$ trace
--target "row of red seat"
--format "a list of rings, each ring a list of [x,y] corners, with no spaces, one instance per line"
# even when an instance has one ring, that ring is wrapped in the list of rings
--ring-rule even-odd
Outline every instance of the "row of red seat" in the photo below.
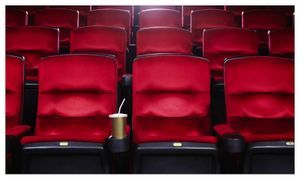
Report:
[[[23,26],[21,27],[7,27],[6,31],[6,52],[10,54],[21,55],[26,58],[26,80],[38,81],[38,66],[42,57],[59,54],[59,33],[58,29],[54,29],[36,26]],[[205,30],[203,34],[203,57],[209,58],[213,78],[222,80],[222,71],[225,58],[238,57],[236,56],[258,55],[258,38],[256,32],[247,29],[235,28],[214,28],[216,29]],[[126,33],[123,29],[114,27],[94,26],[89,26],[74,29],[70,33],[70,53],[89,53],[100,54],[105,53],[115,55],[117,60],[119,77],[126,73]],[[186,30],[168,27],[155,27],[151,28],[143,28],[137,32],[137,55],[152,53],[173,53],[192,54],[192,34]],[[268,37],[270,55],[280,56],[284,57],[293,58],[294,54],[294,34],[293,29],[283,29],[269,32]]]
[[[194,44],[202,44],[201,32],[204,29],[219,27],[236,27],[241,26],[235,23],[235,15],[231,12],[218,9],[205,9],[205,7],[197,8],[195,7],[193,11],[190,11],[191,23],[190,30],[193,35]],[[287,26],[287,16],[284,12],[280,12],[273,10],[256,10],[246,11],[242,13],[242,26],[240,27],[256,30],[258,30],[261,35],[259,36],[262,43],[266,43],[266,37],[265,33],[269,30],[284,28]],[[64,9],[50,8],[38,11],[35,14],[34,24],[40,26],[57,27],[61,29],[61,41],[65,43],[67,42],[69,35],[69,31],[79,26],[79,11]],[[110,6],[103,9],[93,10],[87,14],[87,21],[86,25],[96,25],[115,26],[124,28],[128,32],[129,43],[134,35],[132,29],[133,23],[131,12],[125,8],[123,9],[109,9]],[[148,9],[140,12],[139,15],[139,28],[153,27],[155,26],[182,27],[181,16],[180,12],[172,9]],[[27,25],[28,21],[28,13],[14,10],[7,10],[7,18],[6,25],[10,26],[21,25]],[[182,26],[186,26],[185,21]]]
[[[80,18],[82,22],[79,23],[82,25],[86,25],[86,17],[89,12],[93,10],[102,9],[115,9],[126,10],[130,12],[132,18],[132,22],[135,22],[135,17],[139,12],[150,9],[156,9],[160,8],[174,10],[181,12],[182,23],[183,27],[189,27],[190,23],[190,15],[192,11],[202,10],[207,9],[222,9],[229,12],[233,13],[235,17],[238,21],[237,20],[238,24],[242,24],[240,22],[241,13],[244,11],[254,10],[258,9],[273,10],[283,13],[288,16],[293,16],[294,10],[294,6],[6,6],[11,9],[16,9],[22,11],[28,11],[30,17],[33,19],[36,12],[48,8],[64,8],[79,11],[81,18]]]
[[[219,137],[230,134],[238,134],[244,138],[247,144],[266,141],[278,141],[282,143],[294,140],[294,64],[293,60],[277,57],[255,56],[227,59],[224,66],[227,124],[218,125],[213,128],[218,136],[214,135],[211,125],[209,112],[210,100],[210,74],[209,61],[204,58],[175,54],[150,54],[137,57],[133,64],[133,140],[135,144],[167,142],[183,142],[206,143],[216,146]],[[75,170],[58,169],[59,164],[50,167],[41,159],[35,159],[34,150],[38,146],[39,151],[46,151],[42,154],[49,164],[54,152],[47,151],[51,142],[53,146],[62,142],[69,142],[72,149],[72,142],[105,143],[111,132],[111,123],[107,116],[117,110],[117,65],[115,57],[102,55],[71,54],[67,55],[50,56],[42,59],[40,64],[38,108],[36,128],[33,135],[22,138],[31,127],[20,125],[21,109],[24,80],[24,59],[14,56],[6,56],[6,135],[19,137],[25,150],[27,172],[35,173],[54,172],[71,172]],[[155,162],[147,161],[144,156],[154,156],[140,150],[135,172],[144,173],[156,173],[161,171],[155,168],[150,170],[143,165],[150,162],[150,166],[155,166]],[[195,173],[202,172],[206,173],[217,172],[217,167],[213,166],[201,167],[196,162],[196,166],[176,172]],[[212,159],[208,162],[215,164],[217,155],[213,155],[198,147],[192,152]],[[88,173],[103,172],[101,168],[94,171],[93,162],[83,171]],[[267,168],[256,171],[249,167],[246,172],[268,172]],[[89,154],[88,145],[86,145],[85,153]],[[169,173],[168,168],[164,167],[165,173]],[[158,148],[156,153],[161,153],[162,149]],[[70,153],[64,155],[75,157]],[[250,159],[256,157],[249,155]],[[103,158],[104,164],[108,163]],[[251,161],[247,164],[251,167]],[[70,165],[66,161],[65,166]],[[181,152],[180,147],[176,150]]]

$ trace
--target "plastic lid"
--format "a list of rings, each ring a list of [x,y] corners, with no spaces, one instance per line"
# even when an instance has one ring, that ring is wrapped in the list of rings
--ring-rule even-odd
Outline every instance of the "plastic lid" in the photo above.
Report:
[[[128,117],[128,115],[123,113],[117,113],[113,114],[111,114],[110,113],[109,118],[123,118]]]

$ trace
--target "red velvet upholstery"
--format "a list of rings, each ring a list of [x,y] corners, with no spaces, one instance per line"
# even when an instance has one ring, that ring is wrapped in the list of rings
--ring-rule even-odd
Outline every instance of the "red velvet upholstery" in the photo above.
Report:
[[[35,142],[54,141],[80,141],[103,142],[110,135],[111,129],[111,122],[107,116],[116,111],[117,77],[117,67],[115,59],[110,56],[84,55],[61,55],[48,57],[42,60],[40,67],[38,107],[37,119],[34,136],[29,136],[22,139],[22,144]]]
[[[126,10],[130,12],[131,18],[131,27],[133,27],[134,17],[135,16],[134,11],[134,6],[92,6],[93,11],[94,10],[101,9],[113,9],[122,10]]]
[[[210,85],[209,64],[208,60],[186,55],[178,55],[166,54],[162,55],[156,54],[141,56],[133,62],[133,117],[134,143],[172,141],[182,141],[201,142],[216,143],[216,138],[210,135],[210,120],[209,116],[210,102]]]
[[[253,57],[235,58],[231,59],[225,62],[224,75],[227,122],[229,127],[239,133],[245,138],[246,142],[281,140],[292,140],[294,136],[294,61],[285,58],[262,56],[251,56]],[[219,133],[224,133],[228,132],[228,128],[219,127]]]
[[[269,29],[270,30],[285,28],[287,24],[287,20],[285,14],[281,13],[277,11],[263,10],[252,10],[250,11],[246,11],[242,13],[242,28],[252,29],[257,31],[259,39],[259,42],[261,46],[267,46],[268,42],[268,37],[267,33]]]
[[[269,45],[268,43],[269,49],[269,51],[270,55],[277,56],[285,57],[290,58],[294,58],[294,38],[295,40],[294,33],[294,29],[280,29],[282,30],[277,30],[269,31],[268,35],[269,39]]]
[[[22,109],[23,96],[24,80],[24,59],[21,57],[7,55],[6,58],[6,135],[18,137],[21,137],[30,130],[30,127],[28,126],[21,125]]]
[[[256,10],[261,9],[265,9],[265,6],[237,6],[233,5],[235,6],[224,6],[224,10],[232,13],[236,16],[241,16],[242,12],[245,11]]]
[[[139,10],[142,11],[150,9],[167,9],[174,10],[178,10],[176,6],[167,6],[163,5],[159,6],[152,5],[154,6],[150,5],[142,5],[144,6],[139,6]]]
[[[7,9],[9,10],[6,10],[6,26],[23,26],[28,25],[28,13],[27,11],[11,10]]]
[[[201,47],[203,39],[202,38],[203,30],[205,29],[228,27],[234,27],[235,25],[234,19],[234,15],[229,12],[223,11],[225,10],[213,9],[207,9],[209,10],[204,10],[192,11],[191,16],[191,21],[190,30],[192,34],[193,43]]]
[[[63,47],[67,47],[69,46],[70,32],[72,29],[79,27],[79,12],[74,10],[58,8],[47,8],[49,9],[42,10],[37,12],[35,16],[35,25],[51,27],[59,28],[60,32],[60,46]]]
[[[142,28],[153,27],[157,26],[161,26],[174,27],[181,28],[181,15],[179,11],[168,9],[149,9],[147,10],[141,11],[139,14],[139,27]]]
[[[181,29],[177,28],[165,27],[154,27],[150,28],[146,28],[140,29],[137,33],[137,55],[153,53],[173,53],[192,54],[192,44],[191,33],[188,31]]]
[[[131,40],[130,38],[131,36],[131,18],[130,11],[126,10],[114,9],[100,9],[98,10],[94,10],[89,13],[88,18],[88,25],[100,25],[105,26],[120,27],[125,29],[127,33],[128,41],[129,44]]]
[[[190,16],[192,11],[202,10],[211,9],[223,9],[223,6],[182,6],[182,26],[186,28],[190,26]]]
[[[249,30],[237,28],[216,28],[214,29],[204,30],[203,37],[203,56],[210,60],[210,64],[211,72],[213,78],[218,81],[223,81],[223,70],[224,62],[225,58],[239,57],[241,56],[256,55],[258,52],[258,40],[255,32]]]
[[[107,54],[112,54],[116,56],[118,68],[118,76],[121,77],[126,71],[126,45],[127,47],[126,40],[126,31],[122,28],[102,26],[86,26],[88,27],[83,27],[75,29],[71,32],[70,47],[70,53],[78,53]]]
[[[40,58],[51,55],[58,54],[59,48],[59,30],[57,29],[44,27],[34,26],[21,26],[17,27],[6,27],[6,52],[10,54],[20,55],[24,56],[26,60],[25,63],[26,76],[26,80],[37,81],[38,79],[38,67],[40,62]]]
[[[88,14],[91,10],[91,6],[48,6],[51,8],[61,8],[68,9],[72,10],[79,11],[79,25],[80,27],[88,25],[87,24],[87,16]]]

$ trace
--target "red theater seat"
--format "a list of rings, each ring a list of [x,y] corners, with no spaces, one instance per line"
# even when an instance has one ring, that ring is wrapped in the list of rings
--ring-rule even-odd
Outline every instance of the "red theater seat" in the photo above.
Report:
[[[182,27],[186,28],[187,29],[189,28],[190,24],[190,16],[192,11],[202,10],[211,9],[223,9],[223,6],[182,6]]]
[[[64,9],[60,8],[47,8],[49,9],[42,10],[37,12],[35,16],[35,25],[42,26],[59,28],[60,34],[60,48],[69,49],[69,47],[70,31],[75,28],[79,27],[79,12],[74,10]]]
[[[269,31],[268,36],[269,40],[268,42],[269,50],[269,54],[273,56],[278,56],[290,58],[294,59],[294,38],[295,40],[294,33],[294,29],[280,29],[282,30],[277,30]]]
[[[284,28],[287,26],[287,22],[286,17],[284,14],[277,11],[263,10],[252,10],[250,11],[246,11],[242,13],[242,28],[252,29],[253,30],[257,31],[258,36],[260,45],[263,48],[267,46],[268,42],[268,36],[267,34],[268,30],[272,30]]]
[[[164,27],[154,27],[150,28],[146,28],[140,29],[137,33],[137,55],[147,54],[154,53],[176,53],[187,54],[191,55],[192,53],[192,43],[191,34],[189,31],[178,28]]]
[[[80,27],[88,25],[87,24],[87,16],[91,10],[91,6],[48,6],[51,8],[59,8],[68,9],[72,10],[79,11],[79,25]]]
[[[217,27],[221,28],[226,27],[233,27],[235,26],[233,13],[232,15],[231,13],[223,10],[215,9],[211,9],[207,10],[203,10],[193,11],[191,13],[191,21],[190,30],[192,33],[193,42],[196,46],[201,47],[202,47],[202,43],[203,39],[202,38],[203,30],[206,29],[217,28]]]
[[[130,11],[126,10],[114,9],[97,9],[99,10],[94,10],[89,13],[88,18],[88,25],[100,25],[105,26],[120,27],[125,29],[127,33],[128,41],[129,44],[131,41],[131,18]]]
[[[101,156],[103,144],[109,136],[111,132],[111,123],[108,116],[116,111],[117,92],[117,67],[116,60],[111,56],[89,55],[74,55],[69,55],[51,56],[43,59],[40,65],[40,70],[39,91],[37,121],[34,136],[29,136],[22,139],[23,148],[26,158],[26,171],[30,173],[92,173],[105,172],[104,165],[100,165],[99,170],[93,167],[98,165],[99,158],[105,162],[105,157]],[[61,141],[68,145],[61,151]],[[57,158],[64,162],[68,165],[62,164],[57,164]],[[76,149],[80,153],[74,156],[72,149]],[[49,142],[55,150],[49,151]],[[44,152],[38,151],[35,150],[40,148],[44,148]],[[89,160],[89,156],[95,157],[93,161]],[[74,159],[71,161],[67,161],[72,155]],[[69,169],[68,166],[73,166],[73,169]],[[61,152],[65,156],[60,156]],[[94,149],[94,152],[88,148]],[[40,156],[44,158],[37,158]]]
[[[54,28],[41,27],[37,26],[22,26],[17,27],[6,27],[6,53],[11,54],[24,56],[26,60],[25,59],[26,81],[38,81],[38,67],[40,62],[40,58],[46,56],[58,54],[59,48],[59,30]]]
[[[174,27],[181,28],[181,16],[179,11],[168,9],[150,9],[142,11],[139,14],[139,28],[153,27],[157,26],[161,26]]]
[[[130,12],[131,20],[131,27],[133,27],[135,13],[134,15],[134,6],[92,6],[93,11],[94,10],[101,9],[115,9],[122,10],[126,10]]]
[[[217,28],[213,29],[204,30],[203,37],[203,57],[204,57],[210,60],[210,65],[212,78],[216,81],[223,81],[223,72],[224,62],[225,58],[239,57],[243,56],[254,55],[258,55],[258,41],[257,36],[255,32],[250,30],[237,28]]]
[[[28,12],[26,11],[13,10],[7,9],[6,12],[6,26],[23,26],[28,25]]]
[[[216,166],[213,153],[214,146],[216,142],[216,138],[211,135],[209,114],[210,96],[210,83],[209,64],[208,60],[187,55],[182,55],[166,54],[162,55],[156,54],[138,56],[133,63],[133,129],[134,133],[133,140],[137,144],[135,169],[136,173],[207,173],[216,172]],[[208,161],[213,166],[201,167],[202,162],[197,155],[202,154]],[[212,148],[212,152],[204,152],[203,148],[207,145]],[[191,160],[194,156],[197,160],[197,163]],[[172,162],[180,162],[183,164],[172,164]],[[165,161],[161,163],[156,163],[159,161]],[[189,152],[190,149],[194,153]]]
[[[47,6],[25,6],[21,5],[23,6],[8,6],[5,8],[10,9],[22,11],[27,11],[28,13],[28,25],[34,25],[34,20],[36,12],[38,12],[39,11],[47,8]]]
[[[70,47],[70,53],[81,53],[104,54],[111,54],[116,56],[118,68],[118,72],[119,78],[126,72],[126,45],[127,47],[126,40],[126,32],[124,28],[111,27],[103,26],[86,26],[88,27],[83,27],[75,29],[71,32]]]
[[[293,173],[294,169],[294,149],[293,142],[287,141],[294,141],[294,60],[276,57],[260,56],[254,56],[252,57],[235,58],[225,61],[224,73],[227,120],[227,124],[219,125],[215,127],[216,132],[221,136],[233,134],[238,134],[244,139],[248,146],[245,155],[245,164],[244,171],[247,173]]]
[[[264,6],[224,6],[224,10],[230,12],[234,15],[235,19],[235,23],[240,27],[241,27],[241,16],[243,11],[255,10],[262,9],[266,9],[266,7]]]
[[[145,6],[141,6],[140,5],[139,10],[142,11],[150,9],[165,9],[178,10],[177,6],[163,6],[165,5],[159,6],[154,6],[148,5],[150,6],[146,5]]]
[[[5,128],[6,134],[6,156],[9,157],[6,161],[6,172],[11,173],[11,172],[16,173],[17,169],[16,169],[19,165],[17,164],[18,156],[20,150],[19,148],[20,138],[29,133],[30,127],[22,124],[22,110],[23,102],[24,80],[24,58],[15,56],[7,55],[6,58],[6,100],[6,104],[5,108],[6,112],[6,118],[5,122],[6,130]]]

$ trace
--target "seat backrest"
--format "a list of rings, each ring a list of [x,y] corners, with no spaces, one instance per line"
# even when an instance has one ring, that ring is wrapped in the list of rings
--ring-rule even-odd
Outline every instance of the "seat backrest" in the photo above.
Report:
[[[151,9],[165,9],[178,10],[177,7],[178,6],[168,6],[162,5],[160,6],[156,5],[158,6],[152,5],[154,6],[150,5],[145,5],[143,6],[139,6],[139,10],[141,11]]]
[[[49,8],[37,12],[35,16],[35,25],[41,26],[56,27],[63,29],[71,30],[75,28],[79,27],[79,12],[75,10],[66,9],[60,8]]]
[[[186,28],[190,26],[190,16],[192,11],[202,10],[211,9],[223,9],[223,6],[182,6],[182,27],[185,27]]]
[[[204,57],[210,60],[210,65],[212,73],[212,77],[217,79],[222,80],[223,74],[223,70],[224,62],[225,58],[229,58],[236,57],[252,55],[257,55],[258,51],[258,40],[257,36],[255,32],[250,30],[238,28],[216,28],[214,29],[204,30],[203,37],[203,57]]]
[[[202,43],[202,37],[203,31],[204,29],[208,29],[220,27],[220,28],[225,27],[235,27],[234,16],[232,13],[217,9],[209,9],[207,10],[202,10],[192,11],[191,14],[191,19],[190,30],[192,33],[193,43],[201,45]]]
[[[278,56],[290,58],[294,58],[294,29],[279,29],[281,30],[277,30],[269,31],[268,36],[269,40],[268,42],[269,50],[269,54],[273,56]]]
[[[264,6],[238,6],[232,5],[234,6],[224,6],[224,10],[232,13],[236,16],[241,16],[242,12],[245,11],[253,10],[262,9],[266,9],[266,7]]]
[[[77,55],[73,54],[69,55],[50,56],[43,59],[40,65],[38,104],[37,122],[34,134],[44,136],[54,135],[73,136],[87,136],[91,137],[99,135],[106,132],[110,133],[111,123],[107,115],[116,112],[117,92],[117,68],[115,59],[111,56],[87,55]]]
[[[175,53],[188,54],[192,54],[192,43],[191,34],[189,31],[178,28],[164,27],[154,27],[150,28],[146,28],[140,29],[137,33],[137,55],[155,53]]]
[[[133,119],[134,139],[139,134],[144,134],[151,130],[158,128],[163,131],[167,131],[170,133],[180,134],[184,131],[191,131],[191,128],[196,127],[203,134],[209,134],[210,130],[210,122],[208,117],[210,104],[210,84],[209,63],[207,59],[186,55],[178,55],[166,54],[162,55],[156,54],[140,56],[133,62]],[[135,143],[139,143],[139,139],[135,139]]]
[[[69,41],[70,35],[70,31],[75,28],[79,27],[79,12],[75,10],[66,9],[60,8],[47,8],[49,9],[42,10],[37,12],[35,16],[35,25],[59,28],[60,32],[60,39],[61,43],[68,43]],[[61,46],[67,46],[69,45],[61,44]]]
[[[249,10],[251,11],[246,11],[242,12],[242,28],[245,28],[257,30],[267,30],[280,29],[286,27],[287,23],[286,20],[286,16],[282,13],[276,11],[266,10]]]
[[[10,55],[6,55],[6,77],[6,128],[10,128],[15,126],[21,123],[22,108],[24,84],[24,58]]]
[[[135,13],[134,8],[134,6],[92,6],[93,11],[94,10],[101,9],[113,9],[122,10],[126,10],[130,12],[131,22],[131,27],[133,27]]]
[[[119,75],[125,74],[126,62],[126,46],[127,48],[126,39],[126,32],[124,28],[111,27],[105,26],[88,26],[86,27],[82,27],[75,29],[71,32],[70,43],[70,53],[82,53],[105,54],[112,54],[116,56],[118,67]]]
[[[79,11],[79,25],[80,27],[88,25],[87,24],[87,16],[88,14],[91,10],[91,6],[48,6],[51,8],[61,8],[68,9],[72,10]]]
[[[88,18],[88,25],[100,25],[105,26],[120,27],[125,29],[127,33],[128,40],[128,44],[130,42],[131,32],[131,20],[130,11],[126,10],[114,9],[97,9],[99,10],[94,10],[89,13]]]
[[[284,133],[289,130],[293,129],[294,121],[294,60],[277,57],[265,56],[251,56],[249,57],[235,58],[225,61],[224,77],[227,119],[228,123],[234,128],[256,134],[262,134],[275,133],[277,134]]]
[[[28,13],[27,11],[23,11],[7,9],[6,12],[6,26],[24,26],[28,25]]]
[[[33,69],[31,68],[37,69],[40,61],[40,58],[45,56],[54,55],[58,54],[59,50],[59,30],[56,28],[52,28],[36,26],[20,26],[16,27],[6,27],[6,52],[10,54],[19,55],[24,56],[26,60],[25,65],[26,69]],[[26,78],[31,75],[26,72]]]
[[[179,11],[168,9],[150,9],[142,11],[139,14],[139,27],[142,28],[160,26],[175,27],[180,28],[181,26],[181,15]]]

